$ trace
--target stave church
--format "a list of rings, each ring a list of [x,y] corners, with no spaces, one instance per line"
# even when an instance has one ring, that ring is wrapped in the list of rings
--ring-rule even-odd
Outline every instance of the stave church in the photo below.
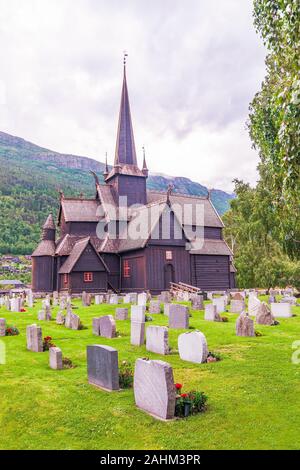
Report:
[[[209,197],[194,197],[177,193],[170,187],[164,192],[147,190],[148,169],[144,153],[142,168],[138,166],[127,84],[126,67],[124,62],[122,90],[114,165],[109,169],[107,162],[104,174],[104,184],[100,183],[96,173],[91,180],[95,186],[95,196],[91,198],[67,198],[61,191],[58,221],[50,214],[43,227],[41,240],[32,255],[32,291],[42,293],[56,291],[74,293],[88,292],[95,293],[111,290],[115,292],[139,292],[147,290],[154,294],[169,289],[171,284],[180,282],[197,287],[204,291],[223,290],[235,287],[235,270],[233,262],[233,254],[223,238],[223,223]]]

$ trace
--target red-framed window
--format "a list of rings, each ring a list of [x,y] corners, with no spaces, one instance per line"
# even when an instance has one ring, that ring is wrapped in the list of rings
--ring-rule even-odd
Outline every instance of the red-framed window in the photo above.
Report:
[[[173,252],[171,251],[166,251],[166,260],[168,261],[172,261],[173,259]]]
[[[91,272],[85,272],[84,275],[84,282],[89,283],[93,282],[93,273]]]
[[[131,268],[129,262],[129,260],[124,260],[123,263],[123,274],[124,278],[130,278],[131,276]]]
[[[69,282],[69,276],[68,274],[64,274],[63,277],[63,282],[65,286],[67,286]]]

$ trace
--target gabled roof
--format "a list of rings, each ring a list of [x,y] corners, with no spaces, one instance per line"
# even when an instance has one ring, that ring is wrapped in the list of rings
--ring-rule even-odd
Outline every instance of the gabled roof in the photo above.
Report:
[[[61,205],[59,215],[59,221],[62,211],[66,222],[98,222],[100,218],[98,214],[99,201],[95,199],[68,198],[63,198],[61,201]]]
[[[190,254],[213,255],[219,255],[232,256],[233,254],[226,242],[223,240],[208,239],[204,239],[204,241],[197,240],[191,244]]]
[[[51,240],[41,240],[39,244],[31,256],[33,257],[44,256],[54,256],[55,252],[55,242]]]
[[[174,212],[179,212],[176,209],[176,205],[183,207],[185,205],[193,205],[191,206],[200,205],[203,207],[204,217],[204,226],[209,227],[214,227],[223,228],[224,225],[221,219],[211,201],[212,200],[202,197],[192,196],[176,193],[172,193],[170,197],[170,201],[174,209]],[[147,191],[147,199],[148,203],[154,202],[162,198],[165,193],[156,191]],[[193,211],[193,215],[192,224],[197,226],[195,214],[195,211]]]
[[[75,265],[88,245],[90,244],[93,248],[96,254],[97,255],[107,271],[109,272],[109,270],[107,266],[102,258],[97,251],[92,242],[89,236],[85,238],[76,242],[70,254],[65,262],[61,267],[59,271],[59,274],[69,274],[73,269]]]

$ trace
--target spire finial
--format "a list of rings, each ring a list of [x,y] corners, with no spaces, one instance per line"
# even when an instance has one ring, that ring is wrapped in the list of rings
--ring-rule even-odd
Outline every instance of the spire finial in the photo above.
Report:
[[[146,161],[146,153],[145,146],[142,147],[143,155],[143,166],[142,170],[144,174],[148,173],[148,169]]]
[[[128,54],[126,50],[124,50],[123,53],[123,63],[125,69],[126,67]]]
[[[108,155],[106,151],[105,158],[105,171],[103,173],[104,177],[108,176],[109,171],[108,166]]]
[[[170,183],[168,186],[167,191],[167,203],[170,204],[170,197],[172,193],[175,188],[174,184]]]

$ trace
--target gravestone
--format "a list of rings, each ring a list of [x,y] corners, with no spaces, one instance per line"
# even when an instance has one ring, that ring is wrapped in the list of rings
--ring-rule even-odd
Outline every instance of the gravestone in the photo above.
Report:
[[[63,369],[63,361],[62,352],[60,348],[56,347],[53,347],[49,349],[49,362],[50,368],[55,370],[59,370]]]
[[[222,321],[220,316],[217,312],[217,306],[211,303],[209,304],[205,304],[205,310],[204,319],[208,321],[215,321],[219,322]]]
[[[21,312],[21,298],[17,297],[12,297],[14,298],[10,299],[10,310],[13,312]]]
[[[48,302],[45,301],[42,305],[43,305],[42,309],[38,314],[38,320],[41,321],[51,321],[52,317],[51,310],[51,308]]]
[[[169,328],[176,329],[188,329],[189,327],[189,311],[188,307],[182,305],[176,304],[171,304],[171,305],[169,309]]]
[[[95,295],[95,305],[99,305],[103,303],[104,299],[104,296],[102,295]]]
[[[148,326],[146,333],[146,349],[151,352],[159,354],[165,355],[169,354],[168,335],[168,328],[161,326]]]
[[[288,303],[272,303],[271,306],[271,311],[272,315],[276,318],[287,318],[292,317],[291,305]]]
[[[168,317],[169,317],[170,307],[173,304],[169,303],[165,303],[163,309],[164,307],[164,315]]]
[[[158,301],[153,300],[151,301],[150,302],[149,309],[149,313],[152,314],[159,314],[161,313],[161,309],[160,302]]]
[[[248,312],[250,316],[256,316],[256,314],[261,304],[260,300],[254,295],[250,295],[249,297],[248,304]]]
[[[270,295],[268,299],[268,303],[271,304],[272,303],[276,303],[276,297],[274,295]]]
[[[244,311],[245,311],[246,307],[245,302],[244,300],[240,300],[232,299],[231,301],[230,308],[230,312],[238,314]]]
[[[140,293],[138,296],[138,306],[146,306],[148,298],[147,293]]]
[[[135,293],[129,293],[125,295],[123,301],[124,303],[128,304],[132,303],[136,303],[137,301],[137,294]]]
[[[4,337],[6,334],[6,319],[2,318],[0,318],[0,337]]]
[[[79,330],[80,326],[80,317],[68,310],[65,319],[65,327],[69,329],[75,330]]]
[[[206,339],[204,334],[199,331],[194,331],[181,334],[178,338],[178,346],[180,358],[185,361],[196,363],[203,363],[207,361],[208,352],[208,348]]]
[[[128,309],[126,308],[117,308],[115,314],[116,320],[128,320]]]
[[[145,306],[135,305],[131,307],[131,321],[138,322],[145,322],[145,316],[146,308]]]
[[[110,296],[110,300],[109,303],[113,305],[118,305],[119,301],[119,298],[117,294],[113,294]]]
[[[99,336],[100,336],[100,318],[102,317],[95,317],[94,319],[93,317],[92,324],[92,331],[94,335]]]
[[[191,298],[192,310],[202,310],[204,309],[203,296],[201,295],[193,295]]]
[[[61,310],[65,310],[66,308],[66,297],[62,296],[60,299],[59,305],[60,309]]]
[[[58,306],[59,296],[58,292],[56,291],[54,291],[53,294],[53,307],[57,307]]]
[[[280,301],[280,303],[288,303],[293,306],[296,306],[297,304],[297,298],[293,296],[289,296],[287,295],[283,297]]]
[[[34,352],[43,352],[43,344],[42,331],[41,327],[34,324],[34,325],[27,326],[26,331],[27,345],[27,349]]]
[[[29,308],[32,308],[34,304],[33,295],[33,293],[31,289],[30,288],[27,292],[27,304]]]
[[[91,304],[91,295],[87,293],[84,291],[82,294],[82,303],[83,307],[89,307]]]
[[[56,324],[60,325],[64,325],[65,323],[65,317],[61,311],[58,311],[56,318]]]
[[[161,303],[170,303],[171,301],[171,295],[169,291],[163,291],[158,297],[158,301]]]
[[[237,293],[232,293],[231,295],[233,300],[237,300],[241,301],[245,300],[245,294],[241,292],[235,292]]]
[[[236,325],[236,335],[239,336],[247,336],[251,337],[255,336],[254,325],[254,321],[244,312],[242,313],[241,313],[237,320]]]
[[[226,311],[226,301],[224,297],[216,297],[218,298],[213,298],[213,305],[215,305],[217,309],[217,313],[222,313]]]
[[[259,307],[257,311],[256,318],[256,322],[257,324],[266,325],[270,325],[270,326],[274,324],[275,319],[272,314],[270,309],[267,305],[267,304],[263,302]]]
[[[100,335],[101,337],[110,338],[115,338],[116,336],[116,324],[114,319],[112,315],[108,315],[106,316],[100,317],[100,323],[99,321],[100,327]]]
[[[145,339],[145,322],[143,322],[131,321],[131,345],[137,346],[141,346],[144,345]]]
[[[167,362],[141,359],[137,359],[135,367],[134,380],[134,393],[136,406],[146,412],[155,417],[165,420],[173,419],[175,414],[176,393],[172,367]]]
[[[98,345],[92,345],[87,347],[87,359],[88,379],[89,383],[105,390],[114,391],[119,390],[119,379],[118,356],[118,351],[108,346]]]

